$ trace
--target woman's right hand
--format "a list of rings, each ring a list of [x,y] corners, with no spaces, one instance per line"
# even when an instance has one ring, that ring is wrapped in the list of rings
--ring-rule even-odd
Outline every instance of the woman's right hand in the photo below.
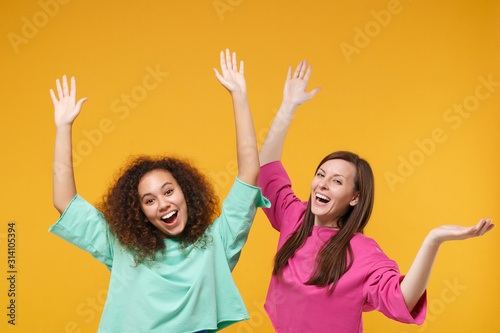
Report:
[[[244,62],[240,60],[240,69],[238,70],[236,55],[235,51],[232,54],[232,58],[229,49],[226,49],[225,58],[222,50],[220,56],[221,73],[216,69],[214,68],[215,73],[216,77],[219,81],[232,95],[238,93],[246,95],[246,84],[244,74]]]
[[[285,84],[283,95],[283,104],[289,104],[294,106],[298,106],[312,99],[315,94],[321,90],[321,88],[316,88],[310,91],[311,92],[306,92],[308,81],[310,77],[312,70],[312,65],[307,66],[307,60],[300,61],[296,69],[292,75],[292,66],[289,67],[287,78]]]
[[[74,121],[78,115],[83,104],[88,98],[83,98],[76,102],[76,85],[74,76],[71,79],[71,90],[69,89],[67,79],[64,74],[62,81],[62,88],[59,79],[56,80],[56,84],[57,88],[58,98],[56,98],[54,91],[50,88],[50,93],[54,106],[54,116],[56,128],[60,128],[66,126],[71,126]]]

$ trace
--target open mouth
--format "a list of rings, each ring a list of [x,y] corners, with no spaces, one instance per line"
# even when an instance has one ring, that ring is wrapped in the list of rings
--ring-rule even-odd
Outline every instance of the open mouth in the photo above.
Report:
[[[171,212],[161,217],[162,220],[167,224],[171,224],[175,222],[177,218],[178,212],[176,211],[171,211]]]
[[[321,194],[317,193],[316,194],[316,200],[318,203],[325,204],[331,201],[331,199]]]

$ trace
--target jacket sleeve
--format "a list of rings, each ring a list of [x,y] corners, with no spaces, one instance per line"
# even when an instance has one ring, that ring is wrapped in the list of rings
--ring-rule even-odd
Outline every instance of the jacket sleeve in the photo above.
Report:
[[[252,224],[258,207],[270,207],[269,202],[262,194],[260,188],[247,184],[236,178],[235,182],[228,195],[224,201],[222,207],[221,214],[214,222],[222,241],[228,263],[232,272],[240,256],[242,248],[246,242]]]
[[[99,261],[103,263],[111,270],[113,260],[113,239],[109,231],[108,225],[102,213],[82,198],[77,194],[55,224],[50,227],[49,231],[83,250],[87,251]]]
[[[368,311],[377,310],[381,312],[389,318],[404,323],[421,325],[424,322],[426,314],[427,300],[425,291],[413,310],[409,312],[404,301],[400,285],[400,283],[405,276],[400,274],[399,269],[395,261],[389,259],[379,248],[379,253],[373,258],[374,263],[368,271],[364,284],[363,291],[366,298],[366,302],[363,311]]]
[[[271,224],[276,230],[281,231],[283,221],[285,221],[285,214],[293,211],[293,215],[302,215],[306,204],[296,197],[292,189],[291,181],[280,161],[275,161],[262,166],[260,170],[258,185],[262,188],[263,195],[271,201],[271,208],[267,208],[263,209]],[[289,219],[293,221],[298,219]]]

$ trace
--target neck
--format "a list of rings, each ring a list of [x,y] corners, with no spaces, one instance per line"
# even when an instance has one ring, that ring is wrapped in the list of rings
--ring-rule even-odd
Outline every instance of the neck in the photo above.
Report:
[[[327,221],[321,221],[315,214],[314,219],[314,224],[315,226],[331,228],[332,229],[339,229],[337,223],[338,219]]]

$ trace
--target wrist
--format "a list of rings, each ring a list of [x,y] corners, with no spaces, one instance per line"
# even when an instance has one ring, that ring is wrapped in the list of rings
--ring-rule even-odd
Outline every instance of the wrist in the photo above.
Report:
[[[57,125],[56,123],[56,131],[71,131],[72,129],[72,125],[71,123],[69,124],[61,124]]]
[[[281,105],[284,107],[296,110],[300,104],[297,103],[289,100],[283,99]]]
[[[432,229],[427,236],[424,241],[424,244],[426,244],[431,247],[437,248],[441,247],[439,246],[445,241],[438,236],[437,231],[436,229]]]
[[[291,118],[292,117],[293,117],[299,105],[295,103],[286,101],[282,101],[282,103],[279,110],[279,113],[281,113]]]
[[[235,99],[247,99],[247,94],[246,90],[240,90],[236,91],[231,91],[230,93],[232,98]]]

